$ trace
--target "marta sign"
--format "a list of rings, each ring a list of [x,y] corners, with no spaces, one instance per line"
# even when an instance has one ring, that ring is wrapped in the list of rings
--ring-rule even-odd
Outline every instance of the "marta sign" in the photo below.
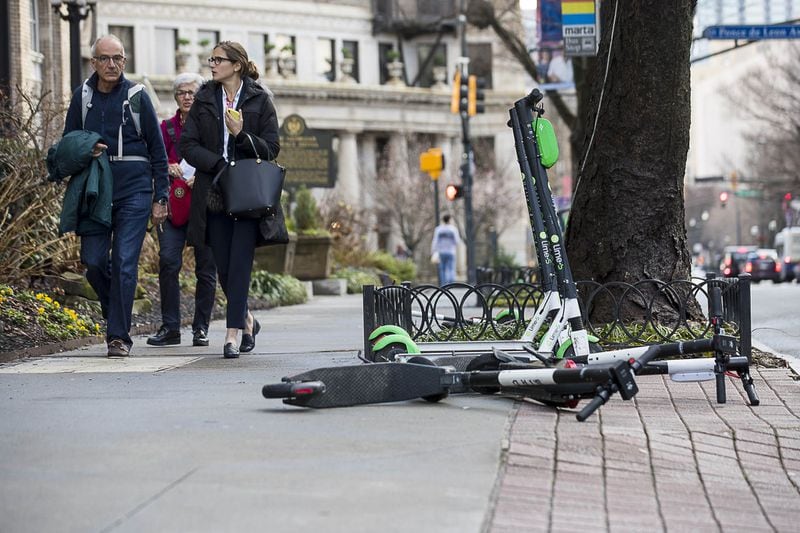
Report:
[[[561,4],[562,18],[562,32],[564,43],[564,52],[566,57],[581,56],[596,56],[599,37],[595,0],[562,0]]]
[[[796,39],[800,38],[800,25],[729,25],[709,26],[703,32],[703,37],[707,39],[728,40],[754,40],[777,39]]]

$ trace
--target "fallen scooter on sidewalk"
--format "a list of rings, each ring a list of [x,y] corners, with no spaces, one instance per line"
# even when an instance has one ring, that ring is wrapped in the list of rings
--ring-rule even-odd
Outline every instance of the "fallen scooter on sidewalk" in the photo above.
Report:
[[[286,404],[311,408],[328,408],[394,402],[419,399],[437,402],[451,394],[471,392],[486,393],[488,388],[509,395],[533,399],[555,407],[575,408],[580,400],[587,399],[591,400],[576,416],[579,421],[585,420],[617,392],[624,401],[633,398],[638,391],[634,375],[644,372],[649,362],[661,357],[713,351],[719,360],[724,361],[737,353],[736,338],[715,331],[712,338],[648,346],[638,358],[567,368],[536,368],[529,365],[514,368],[513,364],[497,370],[478,370],[467,372],[457,372],[448,367],[438,366],[420,355],[404,363],[393,362],[321,368],[284,378],[282,383],[264,385],[262,391],[263,397],[282,399]],[[718,288],[714,288],[711,304],[717,319],[721,303]]]

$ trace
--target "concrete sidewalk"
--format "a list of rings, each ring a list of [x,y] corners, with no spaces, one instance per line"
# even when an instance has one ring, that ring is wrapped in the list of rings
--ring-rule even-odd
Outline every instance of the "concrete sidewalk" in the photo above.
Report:
[[[0,382],[9,397],[0,432],[0,507],[4,531],[195,531],[292,530],[432,532],[453,531],[796,531],[800,510],[800,386],[789,369],[753,369],[761,406],[749,407],[737,379],[728,378],[728,403],[716,404],[714,383],[675,383],[658,375],[638,378],[639,395],[625,403],[616,396],[585,423],[575,421],[575,412],[497,397],[457,394],[435,405],[418,402],[309,412],[256,397],[260,384],[310,368],[358,363],[356,352],[362,348],[361,296],[336,297],[315,297],[308,304],[255,312],[263,327],[255,352],[232,362],[220,359],[224,322],[212,324],[210,348],[190,348],[191,335],[184,330],[183,347],[152,348],[136,337],[132,358],[121,363],[104,359],[104,344],[0,368]],[[84,515],[80,495],[103,498],[104,488],[112,491],[110,507]],[[42,519],[36,494],[46,509],[73,509],[61,522]],[[36,468],[39,460],[56,450],[54,475]],[[59,372],[57,380],[35,381],[34,370]],[[96,454],[105,457],[116,450],[113,466],[98,466]],[[86,382],[75,379],[89,364],[97,374]],[[77,445],[75,431],[102,442]],[[112,363],[124,365],[113,372],[143,372],[112,378]],[[54,484],[44,489],[39,482],[55,475]]]

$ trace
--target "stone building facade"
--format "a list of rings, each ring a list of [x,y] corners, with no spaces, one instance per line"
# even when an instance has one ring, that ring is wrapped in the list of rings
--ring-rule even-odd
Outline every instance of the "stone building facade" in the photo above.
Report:
[[[460,181],[458,163],[462,157],[460,116],[450,113],[452,79],[462,54],[456,0],[238,0],[230,3],[213,0],[97,0],[94,11],[81,26],[83,73],[88,76],[89,44],[97,36],[112,32],[123,40],[128,58],[126,76],[146,80],[158,102],[162,118],[174,113],[171,83],[177,73],[189,70],[209,75],[205,62],[215,42],[230,40],[241,42],[261,71],[261,80],[274,94],[280,122],[292,114],[301,116],[309,129],[332,134],[335,159],[334,195],[350,204],[368,209],[375,204],[370,192],[378,176],[379,163],[384,153],[406,154],[409,141],[442,148],[447,166],[438,183],[441,192],[447,183]],[[0,7],[8,8],[11,31],[7,58],[14,82],[69,97],[69,26],[56,15],[49,0],[0,0]],[[471,138],[490,147],[498,173],[517,184],[512,134],[506,125],[509,106],[525,92],[525,76],[491,30],[480,31],[468,26],[466,40],[471,72],[488,79],[486,112],[470,119]],[[401,242],[388,213],[375,212],[369,246],[393,251]],[[530,255],[525,243],[527,231],[520,200],[518,221],[500,236],[501,245],[524,262]],[[453,210],[441,194],[443,210]],[[400,51],[400,61],[393,60],[393,52]],[[460,254],[463,275],[465,254]],[[434,213],[419,213],[434,219]]]

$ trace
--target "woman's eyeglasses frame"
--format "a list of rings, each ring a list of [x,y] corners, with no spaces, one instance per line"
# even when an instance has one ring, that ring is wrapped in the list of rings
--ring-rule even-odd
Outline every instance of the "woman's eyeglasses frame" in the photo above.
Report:
[[[213,56],[208,58],[207,59],[207,63],[211,66],[219,65],[224,61],[228,61],[232,63],[236,62],[230,58],[217,56]]]

